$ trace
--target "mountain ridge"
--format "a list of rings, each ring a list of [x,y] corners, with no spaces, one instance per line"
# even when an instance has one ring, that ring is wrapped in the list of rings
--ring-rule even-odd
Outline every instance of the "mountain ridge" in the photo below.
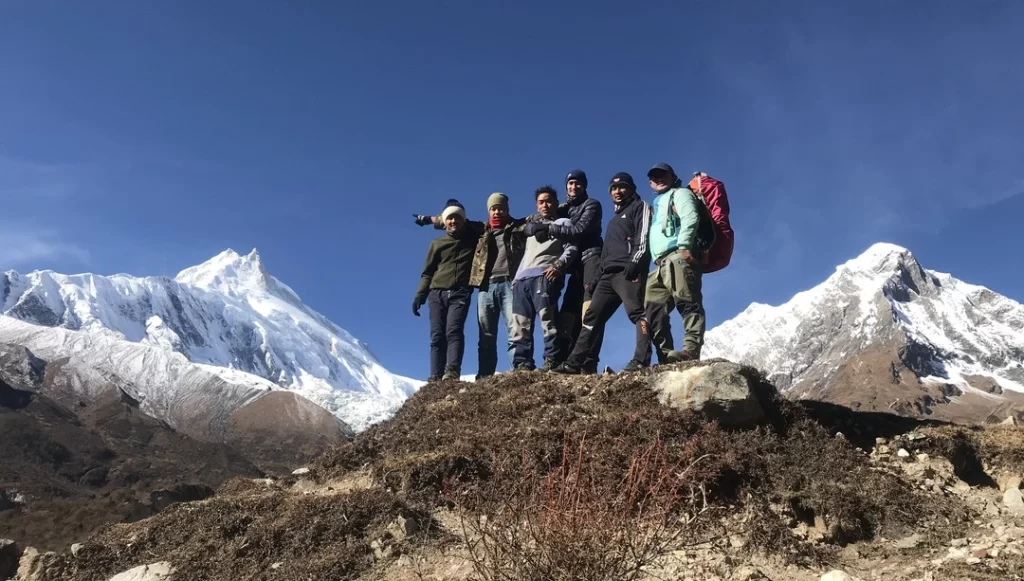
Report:
[[[967,283],[948,274],[924,268],[908,248],[884,242],[876,243],[857,256],[838,265],[824,282],[797,293],[781,305],[752,304],[739,314],[708,331],[704,354],[750,364],[765,370],[782,391],[792,397],[829,397],[843,391],[843,404],[863,403],[855,392],[869,383],[886,380],[903,388],[903,395],[920,400],[914,407],[924,415],[936,410],[934,403],[971,402],[981,416],[987,400],[996,399],[1000,403],[1024,401],[1024,305],[982,286]],[[841,371],[847,366],[873,368],[869,375]],[[899,399],[894,388],[887,388],[876,395]],[[847,378],[838,386],[836,376],[846,373]]]
[[[304,303],[294,290],[270,274],[255,248],[244,256],[229,248],[201,264],[185,268],[173,278],[162,276],[100,275],[89,273],[66,275],[45,269],[22,274],[10,270],[0,275],[0,314],[38,326],[86,333],[181,354],[191,363],[203,366],[230,382],[254,383],[265,389],[263,383],[238,374],[243,373],[299,394],[321,405],[358,431],[394,412],[423,382],[388,372],[370,351],[366,344]]]

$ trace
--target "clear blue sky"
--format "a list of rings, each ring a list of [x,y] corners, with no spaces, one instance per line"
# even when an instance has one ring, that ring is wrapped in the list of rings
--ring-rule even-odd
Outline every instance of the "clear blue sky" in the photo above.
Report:
[[[777,304],[828,276],[835,266],[880,240],[909,246],[925,265],[1024,301],[1024,65],[1024,1],[743,1],[721,2],[480,2],[197,1],[153,2],[83,2],[6,2],[0,10],[0,269],[171,275],[230,247],[243,253],[257,247],[272,273],[294,288],[306,302],[365,341],[392,371],[421,378],[428,372],[428,320],[411,316],[410,305],[431,231],[412,224],[413,212],[438,212],[447,197],[456,196],[480,219],[490,191],[508,192],[515,216],[533,211],[532,190],[547,182],[560,187],[566,170],[580,166],[590,174],[590,192],[609,205],[606,184],[615,171],[628,170],[641,182],[652,163],[666,160],[683,173],[699,168],[727,182],[738,237],[734,265],[704,281],[710,324],[735,315],[753,301]],[[602,362],[620,366],[629,358],[632,333],[621,311],[616,317]],[[465,373],[476,371],[474,318],[468,325]]]

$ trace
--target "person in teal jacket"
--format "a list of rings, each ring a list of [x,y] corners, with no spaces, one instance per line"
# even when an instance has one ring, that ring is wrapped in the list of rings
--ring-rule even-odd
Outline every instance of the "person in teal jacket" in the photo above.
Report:
[[[655,269],[649,274],[645,294],[645,309],[654,348],[659,364],[699,359],[704,339],[706,320],[702,294],[702,275],[701,266],[705,249],[709,246],[708,236],[714,237],[709,215],[703,204],[689,188],[684,186],[668,163],[658,163],[647,172],[651,188],[657,194],[652,204],[654,213],[649,233],[649,245]],[[674,309],[682,316],[684,331],[682,351],[675,351],[672,337],[670,316]]]

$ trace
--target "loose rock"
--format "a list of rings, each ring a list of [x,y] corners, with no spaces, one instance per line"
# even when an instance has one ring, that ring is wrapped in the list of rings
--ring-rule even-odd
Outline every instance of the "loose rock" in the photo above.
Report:
[[[159,562],[147,565],[143,565],[121,573],[113,577],[108,581],[165,581],[169,580],[174,570],[172,566],[169,562]]]
[[[1011,488],[1006,490],[1003,496],[1003,503],[1005,508],[1012,514],[1016,516],[1024,516],[1024,495],[1020,489],[1016,488]]]
[[[674,407],[699,412],[725,426],[741,427],[755,425],[764,419],[765,413],[749,381],[742,373],[742,367],[732,363],[715,363],[710,365],[694,367],[679,371],[667,371],[653,375],[650,387],[660,394],[661,403]]]

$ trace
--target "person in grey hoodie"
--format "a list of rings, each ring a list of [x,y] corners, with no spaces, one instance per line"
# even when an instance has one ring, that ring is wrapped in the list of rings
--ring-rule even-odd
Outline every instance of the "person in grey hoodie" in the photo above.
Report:
[[[571,226],[571,219],[558,217],[558,203],[556,190],[550,186],[543,186],[535,191],[537,214],[526,225],[524,231],[527,237],[525,251],[512,283],[512,322],[510,335],[514,350],[513,361],[513,370],[531,370],[535,369],[534,354],[534,320],[539,318],[544,340],[544,363],[541,369],[547,371],[558,365],[564,357],[558,337],[558,300],[563,287],[565,274],[575,263],[580,254],[576,243],[548,236],[550,225]]]

